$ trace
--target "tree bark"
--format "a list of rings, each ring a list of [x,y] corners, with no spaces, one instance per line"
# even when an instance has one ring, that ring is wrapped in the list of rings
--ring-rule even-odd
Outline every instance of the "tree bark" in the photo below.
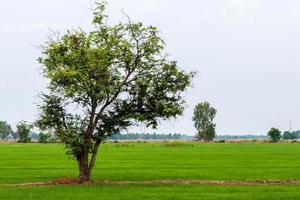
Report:
[[[89,161],[89,149],[88,147],[82,148],[84,149],[81,154],[77,157],[78,166],[79,170],[79,181],[80,183],[84,183],[90,181],[91,173],[91,172],[93,168],[94,167],[98,152],[99,147],[101,143],[101,141],[97,141],[94,146],[91,157],[90,164]]]
[[[79,171],[79,179],[80,183],[88,182],[90,179],[90,174],[88,160],[88,151],[84,150],[83,151],[80,155],[79,155],[77,159]]]

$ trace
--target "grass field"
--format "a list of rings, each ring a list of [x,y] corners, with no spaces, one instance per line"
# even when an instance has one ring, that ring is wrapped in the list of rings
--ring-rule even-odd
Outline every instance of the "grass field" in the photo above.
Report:
[[[128,200],[139,199],[149,200],[147,199],[168,200],[178,199],[193,200],[199,199],[210,200],[235,200],[233,199],[242,200],[250,200],[254,199],[259,200],[264,200],[268,199],[277,200],[298,200],[300,197],[300,186],[237,186],[233,187],[225,186],[187,185],[159,186],[123,186],[107,185],[105,186],[65,186],[33,187],[28,187],[0,188],[0,199],[3,200],[60,200],[114,200],[121,199]]]
[[[176,179],[209,180],[239,180],[243,181],[252,180],[281,180],[300,179],[300,144],[258,144],[254,143],[244,144],[195,144],[173,145],[168,143],[154,144],[137,144],[106,144],[101,147],[101,152],[92,176],[96,180],[153,180]],[[65,155],[63,146],[55,144],[44,145],[40,144],[1,144],[0,149],[0,199],[87,199],[94,197],[93,199],[138,199],[142,198],[151,199],[200,199],[246,199],[300,199],[300,186],[283,185],[279,186],[270,185],[252,186],[227,186],[205,185],[98,185],[74,186],[38,186],[32,187],[4,186],[8,184],[43,181],[49,181],[63,177],[77,177],[77,164]]]

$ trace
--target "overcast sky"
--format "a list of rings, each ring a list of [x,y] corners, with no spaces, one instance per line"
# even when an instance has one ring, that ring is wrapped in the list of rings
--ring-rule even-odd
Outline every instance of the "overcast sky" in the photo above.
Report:
[[[291,121],[294,129],[300,129],[300,0],[294,0],[156,0],[110,0],[107,10],[113,23],[123,20],[122,9],[135,21],[140,21],[147,25],[154,25],[158,27],[167,43],[167,50],[171,58],[178,60],[181,67],[186,70],[197,70],[199,74],[194,83],[194,88],[189,90],[186,94],[187,106],[184,116],[172,121],[162,122],[157,132],[176,132],[190,134],[195,132],[191,119],[194,105],[202,101],[209,101],[218,111],[216,121],[218,134],[263,134],[272,126],[287,130]],[[73,28],[82,27],[87,30],[91,30],[91,0],[24,0],[20,1],[0,0],[0,119],[5,120],[14,125],[20,120],[34,121],[37,117],[36,103],[40,101],[36,95],[45,88],[45,82],[39,73],[39,65],[36,60],[41,52],[34,47],[45,41],[50,29],[62,32]],[[147,131],[142,127],[138,127],[132,131]]]

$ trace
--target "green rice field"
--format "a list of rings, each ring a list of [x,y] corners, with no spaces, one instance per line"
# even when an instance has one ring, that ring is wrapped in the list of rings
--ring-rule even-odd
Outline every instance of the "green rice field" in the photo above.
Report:
[[[92,175],[93,180],[135,181],[158,180],[177,180],[181,179],[190,180],[233,181],[276,180],[300,180],[300,144],[272,144],[244,143],[208,144],[186,143],[161,143],[104,144],[101,148],[97,163]],[[162,185],[158,184],[152,185],[139,184],[135,185],[120,185],[106,184],[73,185],[65,186],[61,185],[39,186],[21,186],[16,184],[51,181],[61,178],[77,177],[77,167],[76,162],[67,156],[62,145],[56,144],[0,144],[0,199],[121,199],[243,199],[300,199],[300,185],[255,185],[247,186],[237,185],[233,186],[225,185],[192,185],[186,184]]]

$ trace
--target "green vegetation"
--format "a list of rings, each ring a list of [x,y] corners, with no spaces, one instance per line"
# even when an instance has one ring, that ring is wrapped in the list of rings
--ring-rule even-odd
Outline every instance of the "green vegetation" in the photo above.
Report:
[[[99,147],[104,140],[112,135],[127,129],[137,122],[144,123],[147,127],[156,128],[160,119],[169,119],[182,114],[184,107],[183,93],[190,86],[194,73],[185,72],[179,68],[176,61],[167,59],[165,49],[165,43],[160,36],[160,33],[156,27],[133,22],[128,18],[127,22],[122,22],[112,25],[107,24],[108,16],[104,14],[105,4],[101,2],[95,7],[93,21],[94,30],[86,33],[82,29],[70,31],[66,34],[52,38],[42,46],[43,51],[39,61],[43,66],[43,76],[49,80],[49,94],[42,94],[43,103],[39,106],[41,113],[40,118],[37,122],[38,127],[43,131],[52,131],[66,147],[68,154],[77,160],[79,171],[79,178],[82,183],[90,180],[91,172],[95,164]]]
[[[17,129],[17,134],[19,137],[19,142],[24,143],[30,142],[31,140],[30,134],[33,127],[34,126],[25,121],[22,121],[18,123],[16,127]]]
[[[197,138],[200,140],[208,141],[212,141],[216,136],[216,132],[215,130],[216,124],[214,123],[214,119],[217,112],[217,110],[215,108],[211,107],[209,103],[208,102],[205,102],[197,104],[194,109],[194,114],[193,119],[195,128],[197,129]]]
[[[168,147],[192,147],[195,145],[189,142],[184,142],[176,141],[174,142],[165,142],[161,144],[161,146]]]
[[[39,133],[39,135],[38,142],[41,143],[49,143],[51,139],[52,135],[49,133],[44,133],[43,132]]]
[[[173,133],[165,134],[147,133],[127,133],[125,134],[116,134],[112,135],[109,139],[114,140],[174,140],[187,139],[191,139],[194,137],[192,136],[185,135],[183,134]]]
[[[9,141],[18,138],[21,143],[29,143],[33,135],[40,143],[57,142],[62,144],[0,144],[0,199],[56,199],[181,199],[300,199],[300,175],[299,171],[300,161],[300,146],[295,139],[300,135],[296,132],[284,132],[284,139],[294,139],[290,144],[277,143],[283,137],[278,129],[272,127],[267,136],[275,143],[229,143],[223,138],[213,144],[180,141],[148,143],[141,141],[134,143],[106,143],[107,139],[128,138],[141,137],[137,134],[115,136],[138,123],[154,129],[158,126],[160,120],[167,120],[183,114],[185,104],[184,93],[191,84],[195,73],[182,70],[178,65],[177,61],[169,59],[165,50],[166,46],[156,26],[146,26],[139,22],[133,22],[125,13],[126,21],[113,24],[108,23],[108,16],[104,13],[106,2],[99,1],[93,11],[93,31],[87,32],[81,29],[69,30],[64,34],[55,33],[41,46],[42,54],[38,60],[42,67],[43,75],[47,82],[47,92],[41,94],[39,119],[32,124],[22,121],[17,124],[15,133],[7,122],[0,120],[0,139]],[[193,119],[198,139],[209,142],[215,139],[216,133],[214,120],[217,110],[206,101],[195,106]],[[160,135],[142,134],[143,139],[180,139],[180,134]],[[32,132],[33,124],[41,131],[39,135]],[[100,148],[100,160],[96,157]],[[90,181],[91,177],[96,181]]]
[[[267,134],[269,138],[270,138],[272,142],[277,142],[282,138],[281,131],[279,129],[275,128],[271,128],[269,132]]]
[[[283,139],[289,140],[293,139],[292,140],[300,138],[300,131],[299,130],[297,131],[285,131],[283,134]]]
[[[133,200],[137,199],[158,200],[169,200],[173,199],[190,200],[265,200],[269,199],[276,200],[281,200],[285,199],[292,200],[298,200],[300,196],[300,186],[221,186],[191,185],[152,186],[142,185],[124,185],[120,186],[114,185],[98,185],[100,186],[92,185],[83,185],[79,186],[60,186],[38,187],[14,187],[0,188],[0,199],[11,200],[21,199],[24,200],[56,200],[60,199],[69,200],[85,200],[89,199],[98,200]]]
[[[273,143],[265,144],[248,143],[238,144],[209,144],[169,142],[165,143],[133,143],[104,144],[102,149],[93,174],[93,180],[151,180],[174,179],[215,180],[277,180],[300,179],[299,167],[300,163],[300,144],[292,144]],[[0,198],[9,200],[18,199],[30,200],[35,199],[102,199],[184,199],[205,199],[300,199],[300,186],[276,186],[272,185],[260,186],[225,186],[203,185],[95,185],[73,186],[36,186],[32,187],[8,186],[6,184],[43,181],[49,181],[64,177],[77,177],[77,170],[73,160],[63,154],[64,150],[63,145],[53,144],[2,144],[0,148]]]
[[[9,136],[10,134],[15,140],[16,136],[16,132],[15,134],[11,127],[11,125],[10,125],[5,121],[0,121],[0,140],[2,140]]]
[[[135,143],[134,145],[104,144],[101,149],[95,170],[93,174],[93,179],[124,180],[183,179],[210,180],[269,180],[267,179],[277,180],[300,179],[299,167],[300,165],[300,144],[258,144],[254,143],[246,144],[199,144],[195,143],[191,146],[178,145],[170,148],[161,145],[165,143],[151,144]],[[16,183],[42,181],[48,181],[63,177],[78,177],[75,161],[64,154],[64,149],[63,145],[51,144],[6,144],[0,146],[0,183]]]

